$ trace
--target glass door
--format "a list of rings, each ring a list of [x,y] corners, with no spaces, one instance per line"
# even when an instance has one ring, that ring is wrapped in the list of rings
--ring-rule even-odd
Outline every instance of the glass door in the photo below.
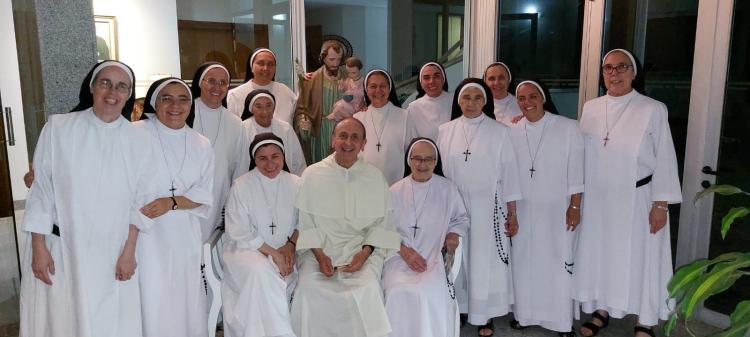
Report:
[[[750,127],[750,1],[735,1],[729,53],[729,64],[727,75],[723,112],[721,116],[721,130],[718,150],[718,164],[716,184],[731,184],[750,191],[750,135],[748,131]],[[750,246],[750,218],[743,218],[735,222],[726,239],[722,240],[720,230],[722,217],[733,207],[750,205],[750,197],[743,195],[730,197],[718,196],[714,197],[708,257],[713,258],[724,253],[734,251],[748,251]],[[704,306],[708,309],[726,315],[730,314],[741,300],[750,299],[750,278],[742,277],[730,289],[707,300]]]

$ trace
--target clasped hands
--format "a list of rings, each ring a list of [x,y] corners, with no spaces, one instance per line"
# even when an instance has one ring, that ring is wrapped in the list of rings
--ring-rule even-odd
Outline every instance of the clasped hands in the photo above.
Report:
[[[351,273],[359,271],[372,253],[372,249],[371,246],[363,246],[361,250],[355,254],[349,264],[340,267],[340,271]],[[329,277],[333,276],[335,269],[330,258],[319,247],[312,250],[315,257],[319,264],[320,272]]]

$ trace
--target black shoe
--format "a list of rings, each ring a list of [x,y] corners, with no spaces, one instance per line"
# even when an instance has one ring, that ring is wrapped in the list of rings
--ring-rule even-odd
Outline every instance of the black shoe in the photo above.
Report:
[[[587,335],[582,332],[581,331],[581,335],[585,337],[593,337],[597,335],[600,331],[608,326],[610,317],[608,315],[605,317],[596,311],[594,311],[592,315],[592,319],[581,326],[582,328],[586,328],[590,330],[592,334]],[[602,323],[601,327],[593,322],[594,318],[598,320]]]

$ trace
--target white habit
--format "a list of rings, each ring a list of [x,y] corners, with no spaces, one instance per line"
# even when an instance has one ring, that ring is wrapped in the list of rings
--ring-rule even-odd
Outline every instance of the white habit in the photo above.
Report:
[[[507,96],[501,99],[493,99],[494,105],[494,112],[496,120],[510,127],[513,125],[512,121],[515,116],[523,115],[518,105],[516,97],[510,93],[508,93]]]
[[[211,142],[214,152],[214,156],[213,205],[208,219],[201,219],[202,241],[206,241],[213,231],[221,222],[222,210],[227,199],[230,187],[234,179],[245,173],[249,170],[249,141],[245,130],[239,117],[232,115],[227,109],[222,106],[214,110],[205,105],[200,98],[195,98],[195,117],[192,128],[207,138]]]
[[[600,308],[608,311],[612,317],[620,318],[627,314],[636,314],[643,325],[656,325],[659,319],[667,319],[669,311],[667,285],[672,273],[669,220],[664,228],[655,234],[650,234],[649,213],[653,201],[682,202],[679,182],[676,155],[668,122],[668,111],[664,104],[634,91],[619,97],[606,96],[593,99],[585,104],[580,122],[585,144],[585,197],[579,243],[576,258],[573,295],[586,313]],[[635,182],[650,175],[654,176],[650,183],[636,189]]]
[[[228,110],[238,117],[241,117],[247,95],[253,91],[259,89],[263,89],[267,90],[273,94],[275,98],[275,108],[274,117],[291,125],[293,122],[294,110],[296,105],[297,97],[289,87],[282,83],[273,81],[267,85],[262,86],[255,83],[251,80],[229,91],[227,97]]]
[[[157,164],[151,169],[156,181],[150,187],[150,202],[157,198],[183,196],[202,206],[187,210],[171,210],[155,219],[155,224],[150,231],[139,235],[137,246],[141,288],[144,337],[175,335],[190,337],[205,336],[207,329],[206,295],[200,270],[202,249],[200,219],[205,219],[209,216],[213,200],[212,189],[214,170],[213,150],[208,139],[187,126],[177,130],[169,128],[154,118],[133,123],[150,133],[154,142]]]
[[[481,113],[479,117],[468,119],[462,116],[439,127],[438,147],[441,154],[445,176],[453,181],[458,187],[468,211],[471,221],[469,237],[463,243],[467,248],[462,267],[468,280],[462,280],[462,274],[457,281],[457,294],[461,311],[469,314],[469,323],[476,325],[483,325],[491,318],[507,314],[513,302],[513,291],[509,261],[511,252],[509,239],[505,234],[505,220],[504,216],[507,202],[521,200],[521,193],[518,181],[518,170],[514,151],[510,139],[509,128]]]
[[[242,122],[247,132],[249,142],[251,143],[257,134],[270,132],[282,139],[284,146],[284,154],[286,163],[291,173],[300,176],[307,166],[299,139],[291,126],[286,122],[273,118],[270,127],[266,128],[262,127],[255,120],[254,116]]]
[[[296,248],[302,251],[299,266],[299,281],[292,304],[291,314],[294,331],[300,337],[333,337],[354,336],[363,337],[384,336],[391,331],[384,305],[381,284],[381,274],[385,257],[399,247],[400,239],[390,219],[391,201],[387,183],[378,169],[360,159],[349,170],[336,164],[335,153],[307,168],[303,174],[297,202],[300,232]],[[311,248],[320,248],[331,260],[334,267],[340,268],[348,264],[363,245],[371,245],[376,248],[359,271],[350,274],[336,269],[332,277],[327,277],[319,271],[319,265],[312,252]]]
[[[518,233],[513,239],[512,260],[515,303],[513,309],[515,319],[525,326],[536,325],[559,332],[569,332],[573,321],[573,302],[570,291],[573,268],[574,245],[577,231],[566,231],[566,215],[571,195],[583,192],[583,169],[584,161],[583,140],[576,121],[546,112],[541,119],[533,123],[524,118],[511,128],[511,137],[519,167],[519,178],[523,199],[517,202]]]
[[[361,155],[366,162],[380,169],[390,185],[403,178],[404,174],[404,166],[405,150],[410,140],[406,139],[406,130],[408,115],[406,110],[399,108],[389,102],[381,108],[376,108],[370,105],[366,111],[356,113],[354,117],[362,122],[366,128],[367,142]]]
[[[431,97],[426,94],[422,97],[410,103],[408,107],[409,123],[408,135],[410,138],[423,137],[436,141],[438,134],[438,127],[443,124],[449,122],[451,117],[453,94],[443,91],[438,97]],[[407,139],[407,144],[412,140]]]
[[[425,182],[417,182],[407,176],[390,187],[394,208],[394,219],[403,244],[416,250],[427,262],[427,270],[421,273],[413,271],[399,255],[395,255],[386,261],[383,273],[386,309],[392,329],[391,337],[451,337],[455,330],[456,304],[447,283],[444,261],[441,253],[447,233],[454,233],[465,237],[469,229],[469,218],[457,187],[450,180],[434,174],[431,179]]]
[[[284,278],[280,275],[277,267],[270,257],[262,254],[259,250],[264,243],[275,249],[282,247],[297,227],[297,212],[294,205],[298,189],[299,177],[284,171],[271,180],[255,169],[237,179],[232,187],[226,207],[226,232],[227,240],[224,247],[224,278],[222,282],[222,294],[225,336],[233,337],[294,336],[290,323],[289,303],[296,279],[296,271]]]
[[[130,223],[146,231],[154,223],[139,212],[140,207],[147,202],[145,194],[153,176],[154,158],[154,141],[148,133],[135,127],[122,117],[110,123],[102,122],[90,108],[82,111],[50,116],[41,133],[34,156],[35,179],[26,202],[26,211],[22,227],[29,235],[23,264],[20,303],[20,336],[29,337],[43,336],[112,337],[142,336],[140,296],[138,280],[139,269],[128,282],[115,279],[116,264],[128,235]],[[55,274],[50,276],[53,284],[49,286],[34,277],[31,268],[31,233],[46,234],[46,245],[54,262]],[[59,237],[53,234],[53,224],[59,227]]]

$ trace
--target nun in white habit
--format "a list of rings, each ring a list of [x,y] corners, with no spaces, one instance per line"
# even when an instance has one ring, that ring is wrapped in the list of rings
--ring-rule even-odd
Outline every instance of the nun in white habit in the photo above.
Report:
[[[35,178],[28,196],[22,229],[29,234],[22,270],[20,301],[20,336],[81,337],[137,337],[142,335],[140,296],[135,254],[139,231],[148,231],[154,222],[138,211],[147,201],[147,192],[154,176],[149,170],[156,164],[151,136],[145,131],[133,126],[123,115],[130,113],[134,99],[134,75],[129,67],[117,61],[104,61],[94,66],[81,85],[80,102],[71,113],[51,115],[40,135],[34,156]]]
[[[297,277],[295,265],[295,247],[298,234],[297,227],[298,213],[294,205],[298,190],[299,178],[289,172],[284,161],[284,145],[280,138],[270,133],[261,133],[255,137],[251,145],[251,171],[238,178],[232,188],[226,208],[226,241],[223,254],[225,267],[222,289],[223,312],[225,337],[251,337],[294,336],[290,323],[289,305]]]
[[[192,93],[194,100],[194,105],[185,123],[210,140],[215,155],[213,189],[213,204],[208,218],[201,219],[201,240],[206,241],[215,228],[219,226],[223,220],[222,213],[231,185],[234,179],[247,172],[249,164],[249,142],[245,130],[239,117],[231,114],[226,107],[226,97],[230,79],[230,74],[227,68],[218,62],[208,62],[200,66],[195,73],[192,84]]]
[[[511,138],[518,162],[520,185],[524,199],[517,202],[519,233],[513,238],[512,253],[513,278],[515,297],[511,327],[517,329],[532,325],[538,325],[550,330],[557,331],[561,337],[572,337],[573,303],[570,292],[574,263],[574,243],[577,234],[574,230],[580,221],[583,186],[583,140],[576,121],[558,115],[538,82],[524,81],[516,88],[516,96],[525,117],[511,128]]]
[[[245,99],[250,92],[259,89],[265,89],[272,93],[277,99],[277,103],[275,112],[276,118],[289,124],[292,125],[294,113],[297,97],[294,93],[287,85],[275,81],[277,62],[276,55],[270,49],[264,48],[259,48],[254,51],[248,59],[246,66],[246,72],[245,83],[229,91],[227,99],[229,111],[239,117],[243,114]]]
[[[458,186],[471,219],[471,230],[465,244],[468,248],[462,265],[464,272],[457,277],[456,290],[461,311],[468,312],[468,322],[479,326],[479,336],[490,336],[494,331],[491,318],[508,314],[514,301],[510,262],[510,237],[516,234],[518,227],[514,203],[522,198],[518,180],[518,168],[509,133],[509,128],[494,119],[490,89],[479,78],[468,78],[459,83],[453,102],[452,121],[439,127],[438,148],[443,157],[443,173]]]
[[[381,170],[389,185],[403,178],[404,168],[402,161],[404,157],[406,147],[409,142],[407,136],[408,112],[400,107],[400,103],[396,95],[395,85],[390,76],[385,70],[376,69],[369,72],[364,79],[366,95],[365,100],[368,105],[367,110],[359,112],[354,115],[365,127],[368,142],[365,144],[362,156],[365,161]]]
[[[285,146],[285,161],[291,173],[300,176],[307,166],[299,139],[291,126],[287,123],[274,117],[276,104],[275,96],[267,90],[263,89],[257,89],[248,94],[245,100],[245,107],[242,114],[243,125],[245,128],[249,139],[253,140],[255,136],[261,133],[272,133],[281,138]]]
[[[668,111],[665,105],[638,92],[642,80],[635,58],[627,50],[615,49],[606,54],[602,63],[603,82],[607,90],[607,95],[586,102],[579,122],[584,136],[585,152],[585,201],[576,260],[573,295],[581,305],[584,312],[593,313],[593,318],[582,326],[580,331],[583,336],[592,336],[607,325],[609,317],[621,318],[629,314],[638,315],[638,323],[634,331],[636,337],[655,336],[651,327],[666,319],[672,307],[668,301],[667,285],[673,273],[671,255],[668,204],[680,203],[682,195],[678,175],[676,155],[668,121]]]
[[[444,68],[441,64],[434,62],[428,62],[423,65],[419,73],[419,84],[417,88],[417,99],[408,105],[407,109],[410,122],[408,128],[408,138],[425,137],[433,140],[437,139],[439,126],[450,121],[451,115],[452,99],[453,95],[448,92],[448,86]]]
[[[143,214],[155,220],[155,224],[149,232],[141,233],[139,237],[138,253],[140,272],[141,301],[144,337],[173,335],[196,337],[205,336],[207,331],[206,318],[206,295],[200,270],[202,245],[200,220],[209,217],[213,197],[212,192],[214,156],[209,140],[185,124],[193,100],[188,85],[178,78],[165,78],[153,83],[147,93],[144,109],[152,118],[135,122],[136,126],[152,134],[151,142],[156,143],[157,163],[152,169],[156,180],[150,187],[151,202],[140,209]]]
[[[492,93],[494,108],[495,119],[500,122],[508,126],[512,126],[514,122],[523,117],[515,96],[508,91],[512,80],[512,75],[508,66],[502,62],[493,62],[484,70],[483,79],[490,89]]]
[[[433,141],[426,138],[417,138],[412,141],[407,154],[407,176],[390,187],[394,208],[394,217],[397,230],[401,237],[401,245],[399,253],[386,261],[383,273],[386,309],[392,330],[390,337],[451,337],[455,330],[456,304],[454,290],[448,286],[443,253],[453,254],[458,244],[459,237],[468,234],[469,218],[457,187],[449,180],[442,176],[441,163],[437,149]]]

